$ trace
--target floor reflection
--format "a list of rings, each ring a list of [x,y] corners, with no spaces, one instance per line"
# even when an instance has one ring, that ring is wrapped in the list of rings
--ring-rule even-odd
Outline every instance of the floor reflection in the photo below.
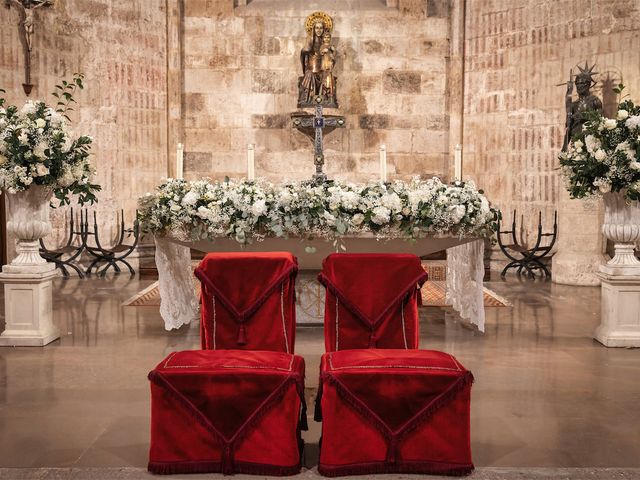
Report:
[[[606,349],[590,338],[599,320],[599,288],[566,287],[547,282],[510,279],[488,283],[489,287],[513,303],[511,308],[486,308],[486,332],[482,334],[465,324],[451,309],[421,309],[421,347],[451,352],[475,374],[472,405],[472,446],[477,466],[640,466],[640,437],[636,429],[640,419],[640,388],[636,385],[640,366],[640,350]],[[55,280],[54,319],[63,337],[45,348],[0,348],[0,466],[25,467],[104,466],[145,466],[147,460],[149,419],[148,371],[171,351],[200,347],[198,324],[166,332],[156,307],[122,307],[122,302],[152,282],[122,275],[84,280]],[[298,328],[296,350],[307,362],[307,397],[311,401],[315,393],[320,357],[324,349],[322,328],[315,327]],[[311,430],[304,435],[309,445],[307,461],[312,466],[320,432],[319,425],[311,423]]]

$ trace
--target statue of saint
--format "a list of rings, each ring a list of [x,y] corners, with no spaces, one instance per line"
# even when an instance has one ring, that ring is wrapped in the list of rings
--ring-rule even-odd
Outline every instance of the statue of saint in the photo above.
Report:
[[[602,101],[590,92],[591,87],[596,83],[592,78],[597,72],[593,71],[595,64],[589,67],[586,62],[584,67],[577,66],[580,71],[575,78],[575,84],[578,95],[578,100],[573,100],[572,95],[573,83],[570,79],[567,83],[567,89],[565,107],[566,105],[566,131],[562,150],[565,151],[572,138],[582,132],[582,128],[587,119],[586,111],[602,111]]]
[[[314,107],[317,103],[316,98],[320,97],[322,106],[327,107],[337,108],[336,89],[336,81],[333,71],[335,60],[336,50],[331,44],[331,33],[333,25],[332,19],[326,14],[322,12],[315,12],[306,19],[306,27],[308,38],[300,53],[303,76],[299,78],[299,90],[298,107]]]

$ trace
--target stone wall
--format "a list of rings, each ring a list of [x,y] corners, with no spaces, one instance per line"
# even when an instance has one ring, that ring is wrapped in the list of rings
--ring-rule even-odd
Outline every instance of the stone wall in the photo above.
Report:
[[[552,214],[565,190],[558,174],[558,154],[563,142],[565,116],[564,103],[565,87],[556,85],[567,81],[570,69],[587,61],[596,63],[602,79],[624,82],[631,97],[640,98],[640,4],[634,0],[495,0],[489,1],[467,0],[465,38],[464,173],[485,187],[491,200],[507,213],[507,221],[511,221],[511,210],[516,208],[527,224],[525,230],[533,233],[538,211],[542,211],[548,229],[552,225]],[[598,205],[575,201],[564,210],[559,239],[569,242],[565,247],[570,249],[599,236]],[[608,89],[604,91],[604,103],[609,112],[616,101]],[[603,97],[602,82],[594,89]],[[601,241],[591,241],[591,249],[597,248]]]
[[[430,176],[447,174],[448,130],[446,83],[449,46],[448,1],[409,1],[389,2],[381,0],[326,2],[278,2],[271,0],[255,0],[248,2],[189,0],[184,9],[184,132],[186,177],[242,177],[246,171],[246,148],[251,142],[256,145],[256,175],[275,179],[306,179],[314,172],[312,146],[306,137],[291,128],[289,113],[296,111],[298,77],[302,73],[298,54],[305,41],[304,20],[312,11],[323,10],[334,18],[333,42],[338,52],[335,72],[338,80],[339,113],[346,117],[347,127],[326,137],[326,170],[331,177],[359,180],[378,177],[378,151],[381,144],[387,145],[390,176],[405,178],[415,174]]]
[[[97,180],[103,187],[97,207],[102,239],[107,243],[115,231],[116,214],[123,208],[128,222],[132,222],[138,195],[152,189],[166,173],[166,17],[165,0],[57,0],[54,7],[40,8],[36,12],[32,83],[36,84],[30,98],[54,101],[50,94],[61,77],[70,78],[75,71],[85,73],[85,90],[76,95],[80,107],[73,115],[74,131],[94,136],[93,161],[97,168]],[[6,89],[9,103],[23,104],[25,98],[21,85],[23,81],[23,53],[18,30],[18,14],[14,5],[9,9],[0,1],[0,86]],[[69,209],[58,209],[53,214],[55,244],[63,236],[62,226]]]

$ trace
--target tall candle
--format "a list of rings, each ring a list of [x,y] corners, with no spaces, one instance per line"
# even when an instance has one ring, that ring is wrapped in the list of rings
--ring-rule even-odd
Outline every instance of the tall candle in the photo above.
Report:
[[[454,167],[454,181],[462,181],[462,147],[459,143],[455,146]]]
[[[254,159],[255,145],[253,144],[249,144],[247,154],[247,180],[251,181],[255,180],[255,163]]]
[[[184,147],[182,143],[178,143],[177,147],[176,166],[176,179],[182,179],[184,175]]]
[[[381,182],[386,182],[387,180],[387,169],[386,148],[386,144],[385,146],[384,144],[380,146],[380,176]]]

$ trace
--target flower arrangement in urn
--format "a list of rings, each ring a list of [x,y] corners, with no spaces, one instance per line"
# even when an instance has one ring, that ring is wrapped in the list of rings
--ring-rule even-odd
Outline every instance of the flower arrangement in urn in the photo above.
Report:
[[[572,198],[583,198],[596,195],[602,195],[605,207],[605,218],[603,226],[603,232],[607,238],[614,242],[616,254],[602,270],[607,274],[640,274],[640,263],[634,255],[635,244],[640,238],[640,209],[637,204],[640,199],[640,106],[635,105],[631,100],[627,99],[619,103],[616,118],[606,118],[600,112],[592,111],[587,113],[588,119],[579,134],[573,138],[566,152],[562,152],[559,157],[562,172],[566,180],[568,190]],[[624,87],[621,83],[613,90],[618,94],[622,93]]]
[[[607,118],[597,111],[588,112],[588,120],[584,125],[581,133],[574,138],[566,151],[560,154],[560,164],[567,183],[569,192],[573,198],[583,198],[591,195],[623,191],[629,200],[640,200],[640,106],[636,106],[631,100],[625,100],[619,104],[616,118]],[[620,85],[615,88],[616,93],[621,93],[624,87]]]
[[[68,112],[73,110],[71,105],[76,102],[73,97],[75,90],[83,88],[82,75],[77,73],[71,82],[62,81],[53,94],[58,100],[55,109],[40,101],[27,100],[21,108],[13,105],[5,107],[6,100],[0,96],[0,189],[11,194],[26,190],[33,185],[40,185],[50,187],[61,204],[70,202],[69,195],[77,195],[80,204],[93,203],[97,200],[94,192],[100,190],[100,186],[91,183],[95,172],[89,161],[89,157],[92,138],[83,134],[74,139],[68,124],[69,120]]]
[[[12,266],[29,267],[35,272],[45,267],[50,270],[53,265],[48,265],[38,254],[38,240],[52,232],[49,220],[49,204],[52,193],[59,201],[60,205],[69,204],[71,196],[76,196],[81,205],[98,201],[95,194],[101,187],[91,182],[96,172],[89,161],[92,138],[85,135],[74,137],[69,127],[70,118],[67,113],[73,110],[75,91],[83,88],[82,74],[76,74],[70,82],[63,80],[52,95],[58,100],[56,106],[52,107],[41,101],[27,100],[21,108],[14,105],[7,106],[2,94],[6,92],[0,89],[0,190],[9,194],[6,198],[9,217],[7,227],[19,240],[17,247],[18,257],[12,261]]]

